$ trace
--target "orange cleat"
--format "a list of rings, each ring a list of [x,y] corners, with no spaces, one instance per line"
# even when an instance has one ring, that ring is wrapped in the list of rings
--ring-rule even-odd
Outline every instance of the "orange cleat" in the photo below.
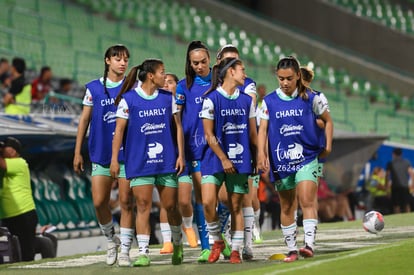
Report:
[[[163,245],[162,249],[160,250],[160,254],[169,254],[173,253],[173,246],[171,242],[165,242]]]
[[[197,239],[194,229],[191,227],[189,228],[183,228],[183,230],[185,234],[190,247],[192,248],[196,248],[198,246]]]

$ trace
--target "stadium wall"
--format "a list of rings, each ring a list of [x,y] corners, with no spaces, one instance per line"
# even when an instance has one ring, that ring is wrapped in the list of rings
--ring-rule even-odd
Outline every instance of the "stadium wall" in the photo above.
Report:
[[[410,54],[414,39],[383,27],[379,25],[354,16],[323,1],[303,1],[299,0],[283,1],[259,1],[253,5],[258,8],[259,13],[250,10],[246,11],[242,6],[234,4],[226,4],[222,1],[206,0],[176,0],[181,3],[189,3],[194,6],[207,11],[230,25],[236,25],[248,32],[255,33],[266,40],[275,42],[283,47],[290,48],[297,53],[304,54],[311,57],[316,62],[328,64],[336,68],[344,68],[356,76],[360,76],[374,82],[378,81],[388,85],[392,91],[396,91],[403,95],[413,95],[414,87],[414,66],[414,55]],[[356,47],[364,48],[364,52],[350,51],[352,43]],[[383,45],[379,49],[375,49],[379,44]],[[326,24],[326,22],[336,22],[333,24]],[[331,40],[328,35],[336,39]],[[347,45],[339,44],[347,42]],[[313,12],[311,17],[309,11]]]

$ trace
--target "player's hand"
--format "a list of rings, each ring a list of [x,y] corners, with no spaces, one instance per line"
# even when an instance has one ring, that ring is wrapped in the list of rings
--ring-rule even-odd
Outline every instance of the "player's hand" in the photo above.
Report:
[[[328,157],[328,156],[331,152],[331,150],[329,149],[324,148],[324,150],[319,154],[318,158],[323,159],[327,157]]]
[[[84,161],[82,155],[79,154],[74,156],[73,164],[73,168],[76,173],[79,174],[84,171]]]
[[[176,161],[175,170],[176,170],[176,174],[179,175],[184,171],[185,167],[185,163],[184,158],[180,157],[178,157]]]
[[[264,155],[259,155],[258,157],[256,170],[259,172],[260,170],[263,173],[267,173],[269,169],[269,162],[268,158]]]
[[[225,173],[228,174],[233,174],[237,173],[237,169],[234,166],[233,162],[228,159],[226,159],[222,161],[222,166],[224,170]]]
[[[110,167],[110,171],[111,177],[115,179],[116,178],[118,178],[120,171],[120,166],[118,161],[114,162],[116,161],[111,161]]]

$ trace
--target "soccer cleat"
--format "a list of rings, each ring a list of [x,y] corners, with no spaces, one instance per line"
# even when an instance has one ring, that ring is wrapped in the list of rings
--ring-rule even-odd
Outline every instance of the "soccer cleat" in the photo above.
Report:
[[[242,262],[240,256],[239,251],[234,250],[234,251],[231,252],[230,259],[230,263],[233,264],[238,264]]]
[[[211,251],[209,249],[205,249],[201,251],[200,255],[197,260],[199,263],[203,263],[208,262],[208,257],[209,259],[210,253]]]
[[[120,253],[118,257],[118,266],[123,267],[129,267],[131,265],[131,261],[129,255],[129,253]]]
[[[298,261],[298,252],[296,251],[291,251],[289,252],[287,257],[285,257],[283,261],[287,263],[296,261],[297,259]]]
[[[112,265],[116,263],[118,255],[118,249],[120,245],[120,241],[118,237],[114,237],[113,241],[109,241],[108,243],[107,250],[107,254],[106,261],[107,265]]]
[[[192,227],[190,228],[183,228],[183,230],[185,234],[190,247],[192,248],[196,248],[198,246],[197,239],[194,229]]]
[[[307,258],[313,257],[313,253],[314,254],[312,247],[311,249],[307,244],[305,247],[299,249],[299,252],[302,257]]]
[[[174,245],[173,247],[172,264],[175,265],[180,265],[183,261],[183,245],[181,244],[179,245]]]
[[[173,246],[171,242],[165,242],[163,245],[162,249],[160,250],[160,254],[169,254],[173,253]]]
[[[150,264],[150,259],[148,255],[146,254],[140,254],[137,259],[133,264],[133,266],[139,267],[143,267],[151,265]]]
[[[229,259],[231,254],[231,247],[227,241],[224,235],[225,234],[222,234],[223,242],[224,240],[225,247],[222,251],[222,253],[225,259]]]
[[[253,253],[251,248],[247,247],[245,247],[244,249],[243,247],[242,255],[242,259],[245,260],[252,260],[253,258]]]
[[[208,259],[208,262],[213,263],[217,261],[219,259],[220,255],[226,247],[224,240],[217,240],[219,241],[215,241],[211,250],[210,255]]]

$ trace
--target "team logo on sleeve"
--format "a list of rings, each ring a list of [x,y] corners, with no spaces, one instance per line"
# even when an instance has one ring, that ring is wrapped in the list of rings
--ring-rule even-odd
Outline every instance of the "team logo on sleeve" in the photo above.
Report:
[[[176,100],[182,101],[185,100],[185,95],[183,94],[176,94]]]
[[[228,157],[231,159],[235,159],[237,156],[238,155],[242,154],[244,150],[244,147],[239,143],[231,143],[233,144],[229,144]]]

